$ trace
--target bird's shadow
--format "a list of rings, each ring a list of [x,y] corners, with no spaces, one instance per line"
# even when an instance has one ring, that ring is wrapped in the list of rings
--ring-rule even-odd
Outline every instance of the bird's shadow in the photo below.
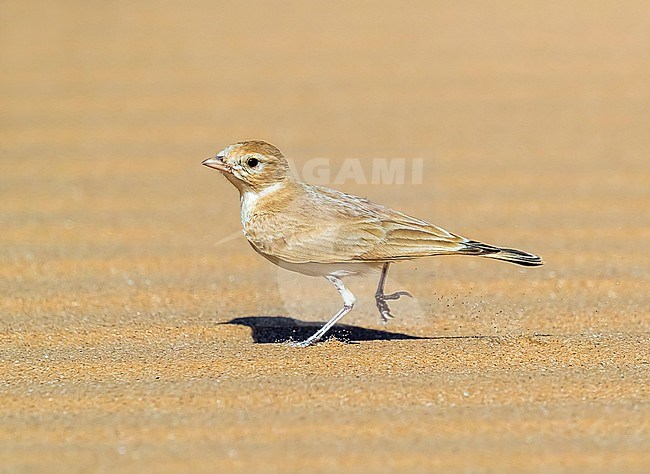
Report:
[[[278,316],[250,316],[237,318],[220,324],[242,325],[251,328],[253,341],[257,343],[279,343],[305,340],[316,332],[319,328],[323,326],[325,322],[306,322],[291,318]],[[414,336],[401,333],[378,330],[343,324],[338,324],[329,330],[322,340],[335,339],[348,342],[354,342],[380,340],[408,340],[429,339],[433,338]]]

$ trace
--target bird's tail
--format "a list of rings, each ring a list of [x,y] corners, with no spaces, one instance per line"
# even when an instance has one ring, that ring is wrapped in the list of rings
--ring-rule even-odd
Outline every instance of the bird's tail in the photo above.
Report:
[[[544,263],[542,259],[536,255],[519,250],[507,248],[502,248],[475,241],[466,242],[468,254],[476,255],[509,262],[525,266],[538,266]]]

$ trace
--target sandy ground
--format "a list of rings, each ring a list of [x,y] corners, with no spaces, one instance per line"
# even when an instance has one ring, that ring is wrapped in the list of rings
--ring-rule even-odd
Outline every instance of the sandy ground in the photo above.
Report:
[[[189,2],[0,2],[0,472],[371,471],[425,470],[516,471],[647,471],[650,465],[650,152],[650,25],[647,2],[363,2]],[[279,271],[252,251],[242,236],[220,242],[240,229],[235,188],[199,162],[230,142],[258,137],[278,144],[300,169],[313,158],[327,158],[332,176],[352,157],[371,174],[372,158],[424,159],[422,183],[364,185],[359,178],[336,185],[477,239],[540,253],[548,264],[535,270],[469,257],[427,259],[393,267],[387,289],[409,289],[417,298],[393,303],[394,320],[382,326],[372,300],[376,277],[349,281],[360,302],[327,342],[303,350],[280,342],[304,337],[339,308],[339,298],[327,282]]]

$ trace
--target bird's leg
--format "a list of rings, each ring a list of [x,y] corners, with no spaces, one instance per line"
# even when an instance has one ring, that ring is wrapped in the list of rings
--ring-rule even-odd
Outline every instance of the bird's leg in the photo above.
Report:
[[[330,320],[313,335],[304,341],[291,344],[296,347],[306,347],[320,340],[330,329],[352,309],[356,301],[356,299],[352,292],[346,288],[341,280],[336,277],[327,275],[325,278],[333,284],[343,299],[344,305]]]
[[[386,295],[384,292],[384,287],[390,263],[384,263],[375,296],[376,304],[381,316],[383,322],[386,323],[389,319],[394,318],[388,305],[387,300],[396,300],[403,296],[413,297],[408,291],[399,291]]]

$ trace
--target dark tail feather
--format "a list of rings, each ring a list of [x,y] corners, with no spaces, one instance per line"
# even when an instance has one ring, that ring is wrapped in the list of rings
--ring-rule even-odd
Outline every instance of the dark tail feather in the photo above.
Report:
[[[536,255],[519,250],[506,248],[497,247],[475,241],[467,242],[468,249],[468,253],[485,257],[509,262],[525,266],[538,266],[544,263],[540,257]]]

